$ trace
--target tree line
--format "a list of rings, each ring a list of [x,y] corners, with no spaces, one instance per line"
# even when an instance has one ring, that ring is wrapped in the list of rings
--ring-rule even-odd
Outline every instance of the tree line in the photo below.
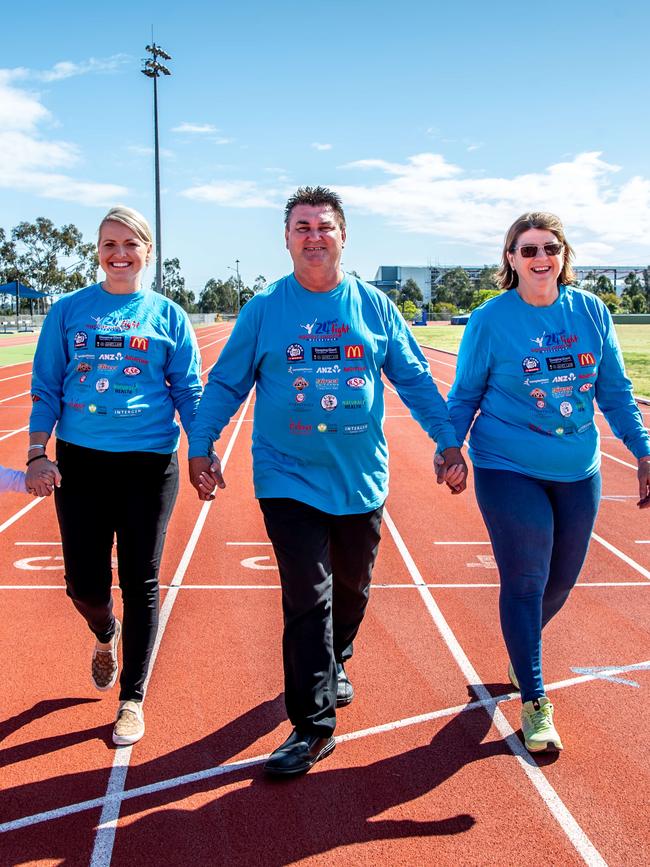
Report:
[[[39,217],[33,223],[21,222],[8,233],[0,227],[0,284],[17,280],[39,291],[59,294],[75,290],[95,281],[98,267],[96,247],[93,242],[84,242],[81,231],[71,223],[58,228],[47,218]],[[258,275],[251,288],[232,275],[226,279],[210,278],[198,295],[187,288],[178,257],[163,261],[163,284],[167,295],[189,312],[214,313],[235,313],[257,292],[268,284],[264,275]],[[495,284],[496,266],[484,266],[476,279],[471,279],[463,268],[457,267],[446,272],[438,283],[431,285],[431,298],[426,311],[428,318],[446,319],[459,312],[469,312],[500,291]],[[639,275],[632,272],[626,276],[622,293],[618,296],[613,284],[606,275],[589,273],[579,286],[599,296],[611,312],[650,313],[650,266]],[[397,289],[389,290],[388,294],[408,320],[418,318],[424,303],[422,291],[413,279],[408,279]]]

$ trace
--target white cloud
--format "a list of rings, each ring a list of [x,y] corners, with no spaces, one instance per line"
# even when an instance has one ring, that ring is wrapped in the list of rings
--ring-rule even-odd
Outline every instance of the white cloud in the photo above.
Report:
[[[102,59],[93,58],[77,63],[66,61],[59,62],[50,70],[40,72],[32,71],[30,76],[46,82],[57,81],[71,77],[93,73],[111,73],[117,71],[126,64],[132,62],[131,58],[124,54],[118,54]]]
[[[226,181],[218,183],[196,186],[183,191],[182,195],[187,198],[199,201],[209,202],[224,206],[243,208],[276,208],[281,207],[278,191],[273,189],[265,190],[260,188],[254,181]]]
[[[138,156],[150,157],[154,155],[154,149],[148,146],[130,145],[126,147],[128,151]],[[168,158],[174,158],[174,152],[164,148],[159,151],[161,156]]]
[[[466,147],[467,152],[472,152],[477,150],[483,147],[483,143],[479,142],[478,143],[474,143],[470,144]]]
[[[176,133],[199,134],[212,134],[218,131],[214,125],[206,123],[205,124],[201,124],[186,122],[184,122],[170,130]]]
[[[588,254],[591,260],[611,258],[612,250],[633,244],[637,250],[642,246],[647,260],[650,234],[650,179],[642,177],[634,177],[617,185],[614,180],[621,167],[604,162],[599,152],[588,152],[538,171],[506,178],[494,177],[468,177],[461,167],[448,163],[441,154],[421,154],[411,157],[404,163],[391,163],[378,159],[359,160],[344,168],[381,170],[389,179],[368,185],[336,185],[346,205],[383,217],[405,232],[426,234],[492,251],[499,249],[506,229],[519,214],[532,209],[553,211],[560,215],[581,257]]]
[[[332,144],[326,143],[313,142],[311,145],[312,148],[319,151],[327,151],[332,149]]]
[[[88,205],[103,205],[125,196],[129,192],[124,186],[81,181],[53,170],[73,169],[81,159],[78,148],[70,142],[47,140],[40,132],[39,126],[53,117],[41,102],[39,96],[20,87],[15,83],[31,76],[30,70],[21,69],[0,70],[0,187],[25,191],[45,197],[77,202]]]
[[[222,137],[216,137],[218,138],[214,139],[215,144],[220,145],[224,145],[232,143],[234,140],[230,138]]]

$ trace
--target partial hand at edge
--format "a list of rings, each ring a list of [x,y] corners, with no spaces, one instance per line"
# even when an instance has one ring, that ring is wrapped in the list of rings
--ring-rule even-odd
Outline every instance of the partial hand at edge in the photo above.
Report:
[[[640,500],[636,503],[640,509],[650,508],[650,456],[639,459],[637,473],[639,485],[639,492]]]

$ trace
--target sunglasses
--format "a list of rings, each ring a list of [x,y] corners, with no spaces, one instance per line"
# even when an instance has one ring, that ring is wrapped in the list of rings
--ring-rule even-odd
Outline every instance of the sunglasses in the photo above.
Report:
[[[539,246],[530,244],[531,245],[523,245],[517,248],[513,248],[512,252],[519,250],[523,258],[532,258],[538,255]],[[546,255],[551,256],[559,255],[563,249],[563,244],[557,242],[555,243],[549,243],[545,244],[541,247]]]

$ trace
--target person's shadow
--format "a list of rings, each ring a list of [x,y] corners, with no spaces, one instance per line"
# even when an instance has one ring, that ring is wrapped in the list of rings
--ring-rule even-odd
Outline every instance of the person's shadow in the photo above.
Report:
[[[338,745],[336,753],[304,777],[276,781],[265,778],[260,764],[122,801],[113,863],[183,865],[223,864],[279,867],[308,857],[374,841],[456,835],[469,831],[476,821],[471,811],[475,795],[471,784],[465,789],[466,808],[450,815],[444,794],[409,812],[415,814],[434,808],[437,814],[422,819],[400,818],[404,805],[429,794],[471,763],[510,752],[503,739],[483,742],[491,726],[490,708],[477,708],[456,714],[438,730],[438,722],[426,723],[437,730],[430,743],[362,765],[345,768],[327,768],[347,748],[355,755],[365,742],[372,751],[382,750],[382,734]],[[157,780],[221,765],[269,732],[285,718],[281,696],[259,705],[204,739],[138,767],[138,779]],[[9,803],[23,802],[30,792],[31,814],[39,801],[42,809],[82,799],[77,794],[93,785],[95,798],[105,790],[106,770],[59,777],[6,792]],[[48,833],[17,831],[2,836],[14,839],[21,862],[55,859],[66,865],[76,863],[69,840],[55,822],[47,822]],[[394,734],[383,743],[394,743]],[[88,852],[81,854],[87,864]]]

